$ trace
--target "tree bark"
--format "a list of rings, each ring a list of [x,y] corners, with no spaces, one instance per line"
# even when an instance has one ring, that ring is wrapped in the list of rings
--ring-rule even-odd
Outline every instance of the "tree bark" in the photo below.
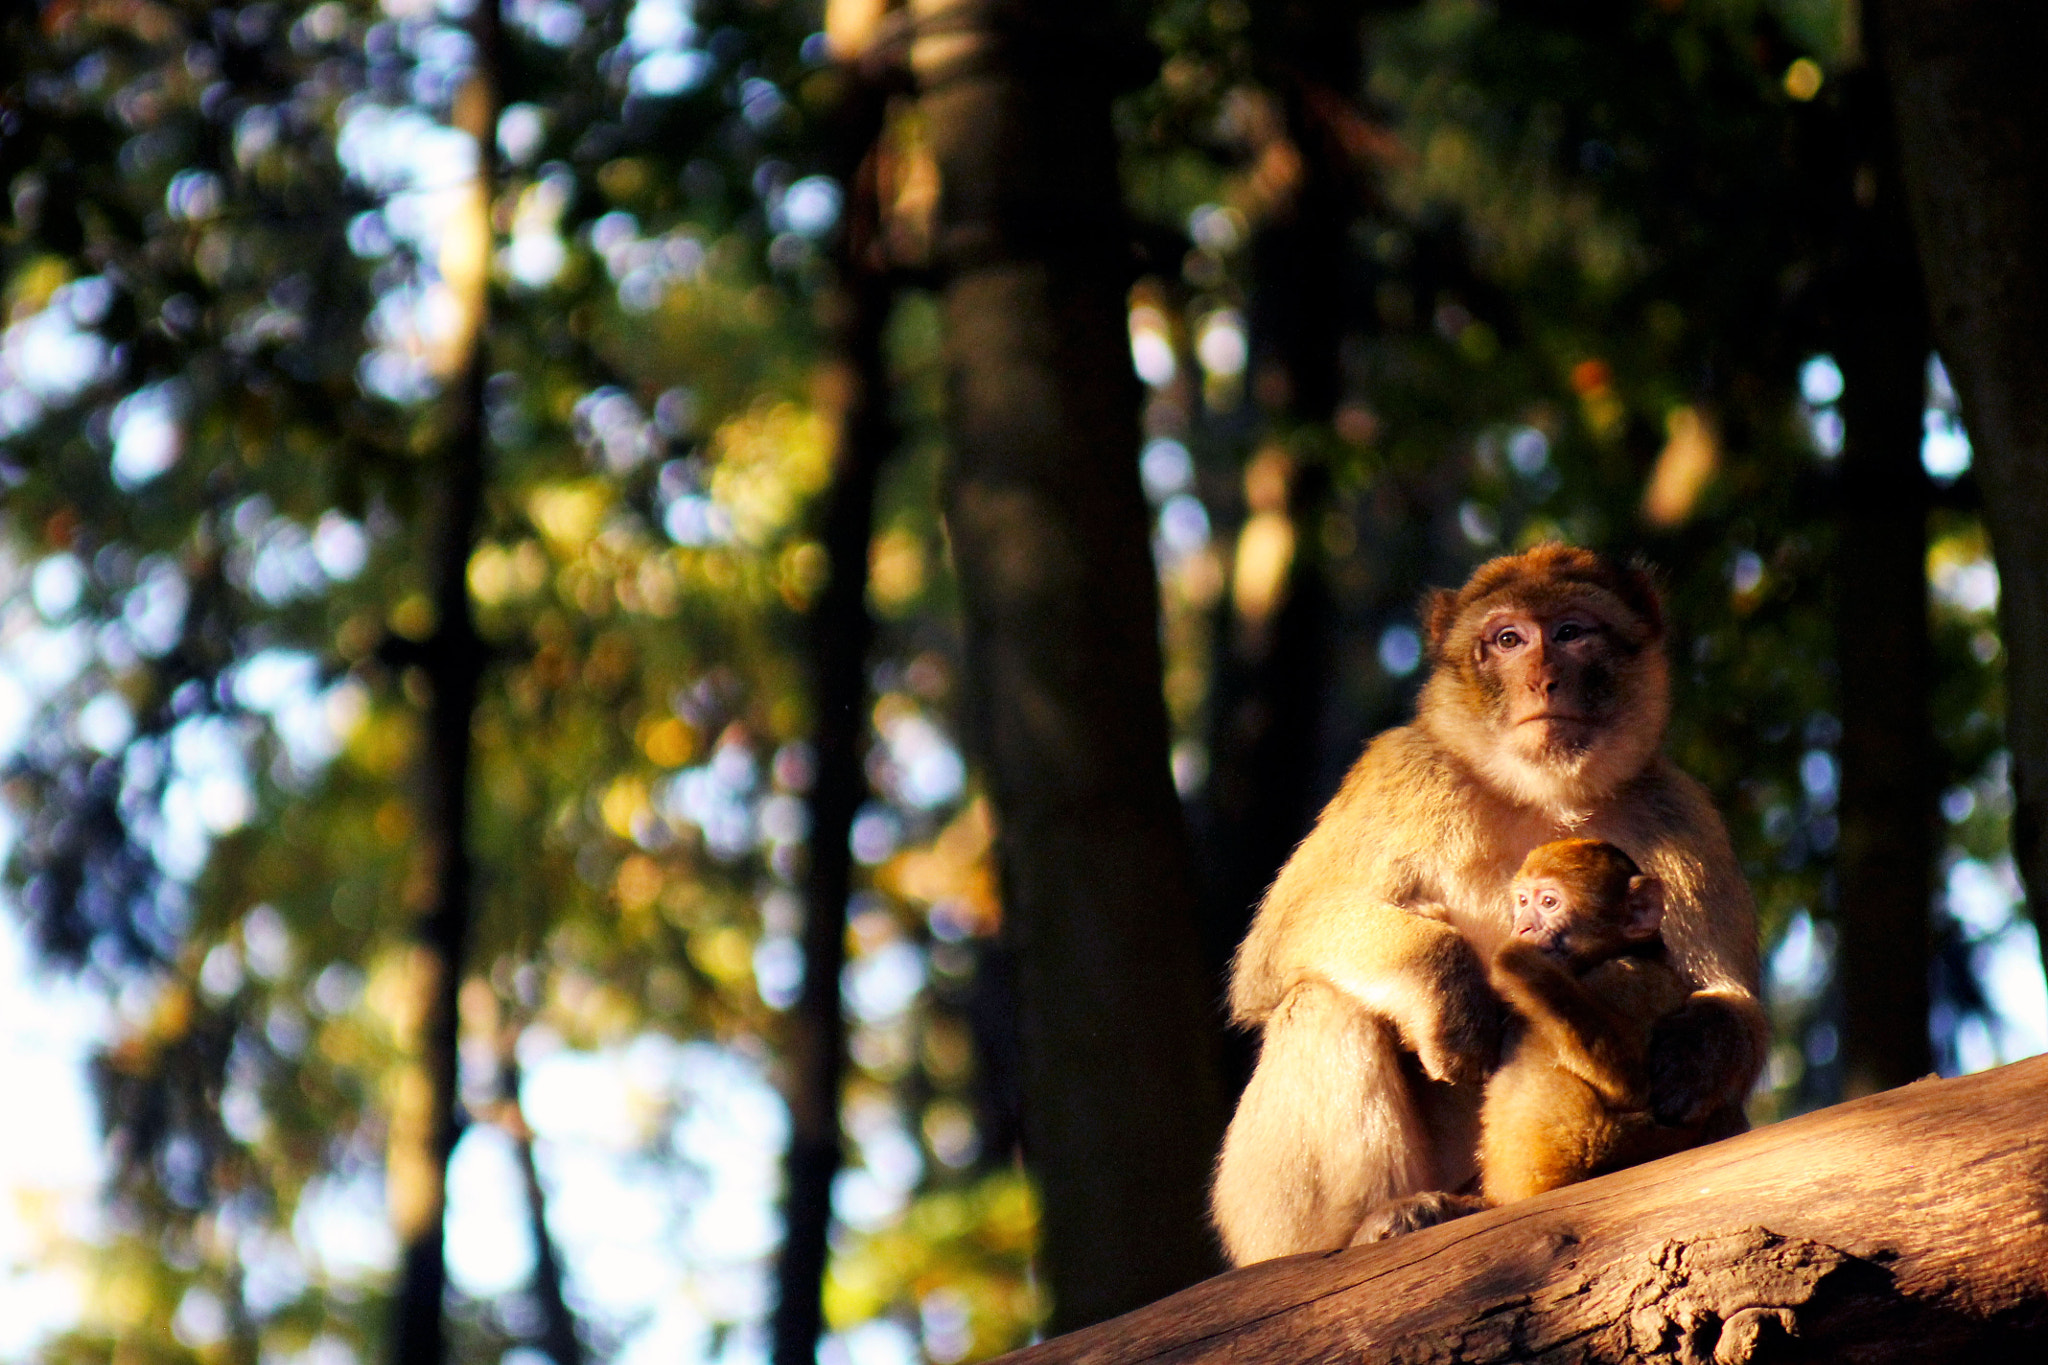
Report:
[[[459,1107],[459,997],[473,922],[473,863],[468,843],[473,720],[484,658],[468,594],[467,569],[478,535],[486,476],[485,383],[488,377],[488,283],[477,279],[468,350],[451,386],[449,425],[431,490],[425,570],[434,624],[418,655],[429,689],[420,777],[421,846],[428,869],[426,907],[414,931],[424,1003],[420,1036],[422,1094],[401,1093],[400,1104],[424,1111],[394,1116],[393,1130],[410,1129],[404,1170],[389,1173],[399,1194],[394,1209],[400,1243],[400,1266],[391,1306],[390,1360],[396,1365],[444,1365],[448,1347],[443,1305],[447,1287],[444,1218],[447,1168],[465,1121]],[[468,23],[477,48],[476,70],[457,108],[477,147],[477,177],[486,219],[496,184],[501,34],[497,5],[477,4]]]
[[[2048,1226],[2038,1213],[2048,1199],[2048,1057],[1957,1080],[1918,1083],[1375,1246],[1279,1259],[1227,1274],[1120,1319],[1007,1356],[1010,1365],[1129,1365],[1142,1361],[1430,1362],[1581,1361],[1717,1362],[1828,1360],[1939,1362],[2030,1358],[2048,1339]]]
[[[840,1117],[846,1031],[841,987],[852,871],[850,830],[867,790],[863,759],[867,722],[867,660],[873,629],[866,603],[874,501],[880,470],[896,439],[890,416],[884,336],[894,285],[876,254],[877,208],[868,155],[882,129],[887,89],[874,74],[847,60],[838,74],[849,84],[834,121],[840,151],[833,171],[846,187],[847,212],[839,250],[837,363],[844,381],[834,476],[821,533],[828,564],[827,580],[809,613],[812,685],[817,714],[812,740],[816,769],[809,801],[811,824],[805,881],[804,980],[784,1040],[785,1099],[792,1121],[785,1163],[784,1238],[777,1259],[772,1338],[774,1365],[812,1365],[823,1323],[821,1292],[828,1254],[832,1185],[843,1159]]]
[[[2048,162],[2048,84],[2040,80],[2039,55],[2048,45],[2048,8],[2025,0],[1869,0],[1867,9],[1896,112],[1906,186],[1927,283],[1934,335],[1959,397],[2001,580],[2000,612],[2007,693],[2006,721],[2015,799],[2011,844],[2038,928],[2048,917],[2048,478],[2048,270]]]
[[[1929,485],[1920,460],[1929,340],[1926,313],[1880,71],[1867,67],[1850,75],[1847,102],[1854,141],[1844,238],[1847,260],[1838,282],[1834,349],[1845,379],[1841,404],[1847,433],[1839,467],[1840,514],[1834,595],[1842,729],[1837,892],[1843,1015],[1843,1092],[1850,1098],[1908,1082],[1933,1068],[1929,1032],[1930,912],[1937,845],[1936,802],[1940,781],[1932,714],[1934,669],[1926,569]]]
[[[1210,1043],[1215,1022],[1199,959],[1190,848],[1168,769],[1156,582],[1136,464],[1138,391],[1126,349],[1127,231],[1121,208],[1105,58],[1116,38],[1090,22],[1105,11],[1070,1],[1038,3],[922,2],[912,60],[941,178],[938,227],[952,456],[944,487],[945,517],[964,602],[968,724],[996,812],[1006,934],[1017,951],[1026,1156],[1043,1198],[1041,1249],[1056,1330],[1100,1319],[1191,1282],[1215,1267],[1202,1198],[1223,1118]]]

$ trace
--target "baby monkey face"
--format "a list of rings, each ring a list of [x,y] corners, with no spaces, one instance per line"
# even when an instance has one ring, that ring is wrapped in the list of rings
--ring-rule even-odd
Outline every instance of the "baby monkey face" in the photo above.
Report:
[[[1516,941],[1529,943],[1576,973],[1647,943],[1659,933],[1662,910],[1662,884],[1655,878],[1641,874],[1632,860],[1611,845],[1588,840],[1573,840],[1544,845],[1533,851],[1511,884],[1512,932]]]
[[[1573,888],[1552,877],[1521,877],[1513,881],[1513,933],[1516,938],[1528,941],[1549,955],[1564,961],[1573,956],[1573,947],[1583,947],[1591,929],[1596,929],[1604,918],[1595,907],[1585,906]]]

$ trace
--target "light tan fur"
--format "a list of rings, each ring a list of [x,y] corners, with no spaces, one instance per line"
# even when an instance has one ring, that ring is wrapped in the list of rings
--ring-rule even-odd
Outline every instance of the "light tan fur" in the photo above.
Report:
[[[1666,887],[1665,935],[1674,967],[1697,1003],[1718,1000],[1739,1023],[1725,1042],[1726,1064],[1698,1108],[1739,1106],[1761,1062],[1766,1032],[1756,996],[1758,962],[1751,899],[1719,819],[1701,788],[1656,753],[1669,704],[1654,597],[1629,599],[1603,585],[1616,571],[1580,551],[1542,547],[1483,567],[1456,601],[1444,593],[1431,608],[1432,672],[1413,723],[1376,737],[1269,890],[1235,961],[1229,1002],[1237,1022],[1263,1030],[1260,1058],[1218,1160],[1212,1205],[1226,1251],[1235,1263],[1348,1244],[1361,1211],[1384,1199],[1464,1186],[1475,1176],[1479,1096],[1497,1035],[1499,1007],[1482,966],[1508,934],[1507,885],[1531,847],[1570,834],[1606,839],[1627,849]],[[1543,612],[1590,612],[1636,652],[1625,678],[1624,712],[1578,754],[1533,754],[1489,731],[1469,661],[1487,617],[1532,599]]]

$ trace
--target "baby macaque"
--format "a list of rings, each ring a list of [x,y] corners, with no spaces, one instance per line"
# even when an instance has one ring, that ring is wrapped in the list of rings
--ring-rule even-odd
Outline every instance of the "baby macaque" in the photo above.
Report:
[[[1485,1084],[1478,1153],[1480,1194],[1428,1192],[1389,1202],[1366,1215],[1354,1244],[1376,1242],[1685,1149],[1706,1140],[1704,1127],[1660,1127],[1649,1108],[1646,1060],[1656,1023],[1681,1008],[1689,992],[1669,961],[1660,933],[1664,888],[1621,849],[1603,841],[1580,838],[1543,843],[1530,851],[1511,883],[1512,930],[1489,966],[1489,980],[1508,1008],[1509,1025],[1501,1062]]]
[[[1529,853],[1512,883],[1512,934],[1490,964],[1489,976],[1520,1028],[1487,1084],[1481,1112],[1480,1183],[1487,1204],[1507,1203],[1693,1146],[1702,1138],[1695,1129],[1658,1126],[1650,1111],[1645,1060],[1655,1024],[1683,1006],[1690,992],[1670,964],[1660,932],[1664,895],[1659,879],[1643,875],[1628,854],[1608,842],[1572,838],[1540,845]]]

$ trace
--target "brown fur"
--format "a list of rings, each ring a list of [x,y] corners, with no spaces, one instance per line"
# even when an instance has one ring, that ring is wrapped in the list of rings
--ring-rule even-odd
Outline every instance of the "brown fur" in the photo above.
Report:
[[[1671,966],[1657,927],[1655,886],[1623,851],[1604,842],[1576,839],[1543,844],[1531,852],[1514,882],[1516,893],[1548,889],[1562,892],[1561,905],[1543,921],[1517,924],[1517,936],[1495,954],[1489,977],[1520,1023],[1501,1065],[1487,1083],[1481,1117],[1480,1165],[1484,1198],[1497,1205],[1696,1145],[1699,1129],[1659,1126],[1650,1112],[1646,1061],[1655,1025],[1684,1005],[1689,992]],[[1635,907],[1652,905],[1647,919]]]
[[[1657,754],[1669,705],[1662,616],[1647,577],[1579,550],[1550,545],[1484,565],[1461,591],[1431,597],[1426,619],[1433,665],[1413,723],[1376,737],[1269,890],[1234,963],[1230,1002],[1238,1023],[1263,1030],[1260,1057],[1219,1156],[1212,1210],[1234,1263],[1347,1244],[1375,1207],[1426,1190],[1458,1190],[1476,1175],[1481,1088],[1499,1042],[1500,1006],[1483,966],[1510,932],[1507,886],[1530,848],[1569,835],[1603,838],[1628,849],[1665,890],[1664,939],[1688,1000],[1665,1024],[1650,1069],[1675,1117],[1733,1131],[1762,1058],[1766,1030],[1755,996],[1758,962],[1751,902],[1721,823],[1701,789]],[[1577,710],[1579,723],[1518,727],[1508,710],[1545,694]],[[1511,618],[1542,634],[1542,650],[1502,650],[1497,623]],[[1572,641],[1553,638],[1560,621],[1589,627]]]

